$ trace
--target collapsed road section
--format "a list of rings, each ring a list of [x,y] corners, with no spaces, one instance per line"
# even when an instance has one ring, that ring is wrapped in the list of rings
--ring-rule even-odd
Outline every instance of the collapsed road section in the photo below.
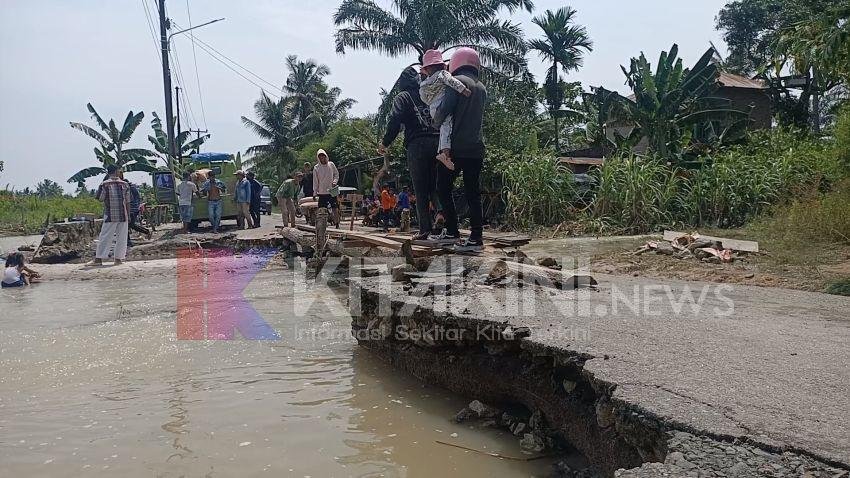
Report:
[[[392,282],[385,276],[355,279],[351,285],[352,332],[360,345],[414,376],[499,408],[522,408],[544,422],[545,439],[563,439],[582,453],[605,476],[846,476],[850,463],[850,331],[849,299],[803,292],[717,284],[673,282],[655,283],[635,278],[598,277],[601,285],[588,287],[541,285],[508,280],[494,284],[492,271],[477,271],[468,263],[451,274],[407,274],[407,281]]]

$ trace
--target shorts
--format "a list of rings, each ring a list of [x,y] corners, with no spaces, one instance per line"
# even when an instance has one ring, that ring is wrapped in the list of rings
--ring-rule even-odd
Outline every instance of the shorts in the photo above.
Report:
[[[21,287],[25,285],[24,279],[20,277],[17,281],[12,283],[0,282],[0,287],[5,288]]]
[[[338,208],[337,198],[328,194],[329,195],[318,195],[318,207],[324,207],[334,209]]]
[[[180,217],[182,222],[188,223],[192,221],[193,213],[193,205],[180,205],[179,208]]]

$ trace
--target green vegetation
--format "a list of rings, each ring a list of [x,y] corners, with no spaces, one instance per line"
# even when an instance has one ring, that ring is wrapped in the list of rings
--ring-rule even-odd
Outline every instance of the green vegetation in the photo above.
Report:
[[[518,228],[529,228],[535,225],[551,225],[561,223],[575,216],[574,200],[575,192],[571,176],[559,166],[556,159],[549,157],[534,156],[532,157],[511,159],[501,163],[504,186],[504,199],[506,207],[506,220]]]
[[[850,296],[850,277],[845,279],[839,280],[832,283],[826,288],[825,292],[830,294],[837,295]]]
[[[189,131],[183,131],[176,135],[175,142],[176,151],[180,160],[177,164],[172,164],[168,143],[167,134],[163,129],[162,122],[158,115],[154,112],[152,115],[151,125],[154,135],[147,138],[154,148],[154,149],[166,163],[168,170],[180,174],[183,170],[182,158],[198,151],[199,147],[211,136],[206,134],[194,139],[189,138],[193,134]]]
[[[98,142],[100,148],[94,147],[94,153],[100,165],[83,169],[67,179],[69,183],[77,183],[79,188],[88,178],[104,174],[108,165],[115,165],[126,171],[152,171],[156,169],[151,160],[156,157],[156,153],[141,148],[124,149],[144,117],[144,112],[135,114],[130,110],[125,120],[123,126],[119,129],[112,118],[107,124],[90,103],[86,106],[103,134],[91,127],[81,123],[71,122],[71,127],[82,132]]]
[[[355,102],[349,98],[340,99],[341,92],[339,88],[329,86],[324,79],[330,74],[329,68],[311,60],[299,61],[296,56],[288,56],[287,63],[289,74],[283,90],[286,94],[278,100],[273,100],[264,91],[254,105],[255,120],[242,116],[242,123],[266,143],[248,147],[244,166],[256,169],[259,177],[279,184],[299,165],[297,151],[310,141],[322,135],[328,134],[330,128],[336,123],[345,119],[346,113]]]
[[[60,220],[81,213],[92,213],[98,215],[102,214],[102,205],[98,200],[88,195],[83,195],[76,197],[58,196],[42,197],[31,194],[27,195],[5,191],[0,191],[0,234],[34,234],[42,231],[46,221]]]
[[[382,8],[372,1],[354,0],[343,0],[333,19],[336,26],[336,48],[338,53],[345,53],[347,48],[379,51],[393,57],[401,56],[412,52],[417,54],[420,62],[425,50],[436,49],[444,51],[463,46],[470,46],[476,49],[487,66],[512,76],[526,71],[526,46],[519,24],[498,19],[501,12],[512,13],[518,9],[533,10],[533,2],[529,0],[492,0],[483,2],[478,0],[431,1],[415,0],[393,0],[392,4],[397,15]]]
[[[563,7],[555,12],[547,10],[545,14],[534,18],[533,22],[543,30],[545,38],[528,41],[528,49],[537,52],[544,60],[553,64],[547,72],[544,88],[548,111],[554,122],[556,151],[560,151],[560,129],[558,123],[559,118],[575,112],[568,110],[562,110],[565,100],[565,93],[568,87],[566,83],[559,78],[559,72],[562,68],[565,73],[577,70],[582,66],[584,52],[591,52],[593,44],[584,26],[574,24],[574,18],[577,12],[569,7]]]

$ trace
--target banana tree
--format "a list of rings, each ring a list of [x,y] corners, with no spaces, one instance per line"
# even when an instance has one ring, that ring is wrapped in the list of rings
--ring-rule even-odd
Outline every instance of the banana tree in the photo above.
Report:
[[[99,143],[99,147],[94,148],[95,156],[101,165],[83,168],[68,179],[68,183],[76,183],[79,187],[83,185],[86,179],[100,175],[105,174],[107,165],[115,165],[126,172],[137,171],[151,172],[155,170],[156,153],[147,149],[135,148],[124,149],[144,117],[144,112],[135,113],[129,112],[120,130],[113,119],[105,122],[89,102],[87,108],[98,127],[103,133],[83,123],[71,122],[70,126],[74,129],[79,130]]]
[[[712,61],[714,49],[707,50],[691,69],[684,68],[682,59],[677,57],[679,48],[675,43],[669,52],[662,52],[654,71],[643,53],[637,58],[632,58],[629,69],[621,67],[633,92],[633,100],[612,92],[605,93],[610,105],[600,111],[600,118],[625,120],[634,127],[626,139],[632,144],[646,137],[649,151],[668,161],[679,162],[689,141],[708,131],[714,132],[713,139],[723,138],[725,132],[746,121],[747,113],[731,108],[731,101],[725,98],[713,96],[718,87],[718,66]],[[616,104],[621,114],[613,114],[612,104]]]
[[[183,168],[183,164],[182,157],[190,155],[193,151],[197,151],[202,144],[211,136],[206,134],[193,140],[188,140],[191,132],[187,131],[180,132],[175,139],[176,146],[179,156],[176,161],[172,161],[169,152],[167,135],[163,129],[162,121],[155,111],[152,115],[151,126],[154,132],[153,136],[149,135],[148,140],[153,146],[155,151],[165,160],[167,169],[176,174],[181,173]]]

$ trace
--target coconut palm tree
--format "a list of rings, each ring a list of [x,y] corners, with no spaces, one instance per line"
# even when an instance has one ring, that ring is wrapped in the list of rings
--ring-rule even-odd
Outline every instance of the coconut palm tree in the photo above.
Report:
[[[94,147],[94,153],[101,165],[82,169],[68,179],[68,183],[76,183],[79,187],[88,178],[104,174],[108,165],[115,165],[126,171],[156,171],[155,162],[156,153],[149,150],[138,148],[124,149],[124,145],[128,143],[144,116],[143,112],[135,113],[129,112],[120,130],[113,119],[105,122],[90,103],[86,106],[103,134],[91,127],[81,123],[71,122],[70,126],[74,129],[78,130],[97,141],[100,147]]]
[[[166,162],[167,168],[173,172],[177,173],[182,172],[182,158],[189,155],[200,147],[210,136],[209,133],[192,140],[189,137],[192,132],[186,131],[180,132],[175,139],[176,148],[179,153],[179,159],[176,163],[172,163],[168,145],[167,135],[163,128],[162,122],[156,112],[152,112],[152,117],[151,124],[154,134],[153,136],[149,135],[148,140],[153,145],[154,149]]]
[[[512,13],[519,9],[533,10],[533,2],[529,0],[392,0],[394,12],[383,9],[374,0],[344,0],[333,16],[335,25],[339,27],[336,33],[336,48],[338,53],[345,53],[346,48],[373,50],[395,57],[414,52],[420,59],[426,50],[438,49],[444,52],[460,46],[470,46],[478,51],[487,66],[512,75],[520,73],[526,68],[525,55],[526,47],[520,27],[515,23],[497,18],[502,11]]]
[[[325,134],[330,125],[343,118],[349,109],[355,104],[355,100],[348,98],[340,99],[341,91],[338,87],[330,87],[324,79],[330,74],[330,70],[325,64],[318,64],[313,60],[299,61],[296,55],[291,55],[286,58],[286,62],[289,74],[283,89],[287,96],[286,100],[299,122],[309,122],[313,123],[319,134]]]
[[[296,151],[310,136],[315,130],[315,123],[309,119],[303,122],[298,121],[298,116],[296,110],[285,98],[275,101],[262,91],[260,98],[254,103],[254,110],[257,120],[255,121],[244,116],[241,117],[243,124],[262,139],[265,143],[249,147],[246,151],[247,159],[242,163],[246,167],[256,167],[269,168],[275,170],[279,181],[283,181],[286,175],[296,164]]]
[[[560,150],[558,118],[564,114],[561,109],[564,99],[564,91],[566,84],[559,79],[559,71],[563,70],[565,74],[578,69],[582,66],[584,52],[592,52],[593,44],[584,26],[574,24],[574,17],[577,11],[566,5],[555,12],[548,10],[542,15],[535,17],[532,21],[543,30],[545,38],[528,41],[528,48],[538,53],[545,60],[553,65],[548,69],[544,89],[550,113],[555,123],[555,133],[556,149]]]

